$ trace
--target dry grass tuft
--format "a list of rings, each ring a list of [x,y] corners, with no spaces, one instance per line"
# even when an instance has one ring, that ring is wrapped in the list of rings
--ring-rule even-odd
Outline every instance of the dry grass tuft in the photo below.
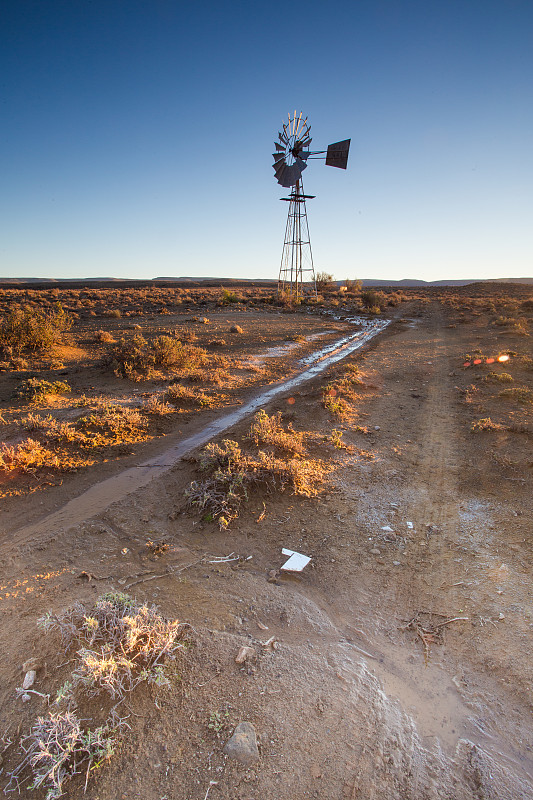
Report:
[[[471,432],[496,431],[506,430],[506,426],[499,423],[493,422],[490,417],[486,418],[483,418],[471,424]]]
[[[498,396],[504,399],[516,402],[522,404],[529,404],[533,403],[533,390],[526,387],[517,387],[506,389],[500,392]]]
[[[250,437],[256,446],[265,445],[270,445],[279,451],[303,456],[306,452],[303,442],[303,434],[294,430],[291,423],[284,429],[281,423],[282,415],[280,411],[269,417],[264,410],[260,410],[255,416],[250,429]]]

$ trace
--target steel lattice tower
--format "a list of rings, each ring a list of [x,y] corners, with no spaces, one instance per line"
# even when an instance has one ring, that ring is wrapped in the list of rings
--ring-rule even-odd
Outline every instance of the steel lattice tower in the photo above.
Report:
[[[306,199],[314,199],[314,196],[305,195],[303,188],[303,180],[299,178],[291,192],[289,198],[281,198],[289,203],[289,206],[278,283],[278,293],[290,296],[296,299],[302,295],[304,282],[308,284],[311,292],[316,295],[316,289],[315,276],[307,216],[306,205]]]

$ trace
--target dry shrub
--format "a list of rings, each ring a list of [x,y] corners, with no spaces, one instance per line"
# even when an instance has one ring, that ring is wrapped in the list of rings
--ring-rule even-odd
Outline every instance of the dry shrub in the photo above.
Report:
[[[60,461],[57,455],[37,441],[31,438],[28,438],[15,445],[0,444],[0,470],[6,473],[16,471],[24,473],[32,473],[37,469],[45,466],[49,468],[56,468],[60,466]]]
[[[40,717],[27,735],[22,738],[21,745],[25,755],[21,762],[9,775],[10,779],[4,791],[20,790],[20,786],[32,779],[28,788],[32,790],[42,788],[47,790],[46,800],[55,800],[64,795],[64,785],[73,776],[82,772],[86,774],[85,786],[90,773],[99,767],[114,754],[116,742],[116,731],[108,724],[92,730],[84,730],[81,722],[74,713],[68,711],[63,713],[50,713],[48,718]],[[31,774],[25,779],[21,779],[21,774],[29,769]]]
[[[191,343],[198,340],[198,337],[191,329],[187,328],[180,329],[178,328],[175,332],[177,338],[180,342],[185,343]]]
[[[45,631],[58,630],[67,651],[73,646],[77,647],[76,662],[71,681],[59,690],[59,702],[73,700],[78,689],[93,696],[103,690],[113,698],[122,698],[144,680],[159,685],[168,684],[163,665],[166,658],[173,655],[181,647],[185,625],[176,620],[170,621],[163,618],[155,605],[141,604],[127,594],[119,592],[110,592],[101,596],[91,608],[87,608],[79,602],[60,614],[47,613],[39,622]]]
[[[503,424],[493,422],[489,416],[488,418],[484,418],[472,423],[471,428],[471,432],[494,431],[498,431],[505,430],[507,426],[501,425]]]
[[[156,416],[164,416],[175,411],[171,404],[161,401],[158,396],[154,394],[149,397],[144,403],[141,410],[145,413]]]
[[[250,437],[257,447],[266,444],[284,452],[301,455],[305,454],[306,450],[303,443],[303,434],[294,430],[290,422],[285,431],[281,423],[282,415],[280,411],[269,417],[264,410],[260,410],[255,416],[250,429]]]
[[[186,379],[191,382],[196,383],[207,383],[213,385],[222,386],[228,383],[230,376],[225,370],[218,368],[214,368],[212,369],[192,369],[186,373]]]
[[[58,381],[52,382],[36,378],[30,378],[21,382],[14,390],[13,395],[15,398],[29,402],[37,402],[41,401],[48,395],[59,395],[66,394],[71,392],[71,388],[66,382]]]
[[[99,407],[91,413],[79,418],[77,425],[87,436],[87,444],[94,446],[107,445],[117,443],[135,442],[144,438],[147,426],[147,422],[139,410],[111,404]]]
[[[511,388],[501,391],[498,396],[504,399],[514,401],[523,404],[529,404],[533,403],[533,390],[525,387],[517,387],[515,388]]]
[[[176,371],[186,371],[206,366],[209,361],[208,354],[204,349],[189,345],[165,335],[160,336],[149,342],[142,335],[135,335],[130,341],[122,338],[106,359],[106,363],[110,366],[118,377],[122,377],[137,381],[151,378],[157,369]]]
[[[197,407],[206,408],[215,406],[221,398],[213,395],[209,395],[187,387],[180,384],[176,384],[169,387],[163,396],[163,402],[171,404],[176,407]]]
[[[115,340],[113,336],[110,332],[100,329],[95,332],[94,336],[95,342],[108,343],[113,343]]]
[[[66,441],[73,442],[80,438],[80,436],[72,422],[59,420],[53,417],[49,414],[45,418],[38,414],[31,413],[24,417],[20,421],[20,425],[30,432],[42,432],[48,440],[57,441]]]
[[[328,385],[323,389],[322,398],[322,403],[323,407],[340,420],[346,420],[352,417],[355,410],[347,400],[340,394],[337,386],[333,385]]]
[[[185,492],[190,505],[206,513],[206,520],[217,519],[221,529],[226,529],[232,521],[238,517],[243,502],[248,499],[250,490],[255,487],[263,486],[272,491],[283,491],[290,486],[294,494],[308,497],[315,496],[322,490],[325,478],[330,469],[322,460],[293,458],[287,459],[276,458],[273,454],[260,451],[254,456],[244,454],[237,442],[224,439],[221,444],[211,443],[204,448],[200,460],[200,468],[209,473],[209,477],[201,481],[193,481]]]
[[[72,325],[72,317],[67,314],[59,302],[54,308],[48,311],[40,311],[28,306],[23,307],[17,306],[10,310],[0,321],[0,353],[9,358],[13,355],[19,356],[25,352],[48,352],[53,345],[62,340],[64,333],[69,330]]]
[[[492,371],[483,378],[484,382],[498,383],[499,382],[504,383],[513,381],[512,377],[509,373],[503,372],[499,373]]]

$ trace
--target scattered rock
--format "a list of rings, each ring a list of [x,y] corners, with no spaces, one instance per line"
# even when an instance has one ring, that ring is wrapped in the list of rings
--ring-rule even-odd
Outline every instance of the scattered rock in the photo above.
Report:
[[[374,430],[377,431],[381,430],[380,429],[380,426],[374,426]]]
[[[262,630],[264,631],[268,630],[268,626],[267,626],[260,621],[257,621],[257,627]]]
[[[26,672],[22,686],[24,690],[28,689],[34,684],[36,676],[36,670],[30,670]]]
[[[199,320],[202,324],[209,324],[210,320],[208,318],[204,317]]]
[[[33,670],[37,671],[41,668],[42,664],[41,660],[36,657],[31,657],[25,661],[22,665],[22,671],[27,672]]]
[[[27,701],[31,700],[31,696],[27,693],[23,693],[25,694],[22,694],[21,698],[24,703],[29,702]]]
[[[318,764],[314,763],[315,764],[312,764],[310,769],[310,773],[313,779],[320,779],[322,776],[322,772]]]
[[[230,329],[231,334],[232,333],[236,333],[240,334],[244,333],[243,329],[238,325],[232,325]]]
[[[238,664],[242,664],[248,661],[252,661],[256,659],[256,652],[254,648],[248,646],[244,646],[240,648],[240,649],[234,661]]]
[[[393,565],[396,566],[401,566],[401,562],[399,561],[393,561]]]
[[[277,583],[277,580],[279,576],[279,571],[274,569],[273,569],[269,571],[267,581],[270,583]]]
[[[237,725],[232,736],[223,748],[223,752],[229,757],[238,761],[245,766],[249,766],[259,759],[255,728],[250,722],[242,722]]]
[[[380,549],[376,548],[372,548],[370,551],[370,553],[376,555],[380,555],[381,553]]]

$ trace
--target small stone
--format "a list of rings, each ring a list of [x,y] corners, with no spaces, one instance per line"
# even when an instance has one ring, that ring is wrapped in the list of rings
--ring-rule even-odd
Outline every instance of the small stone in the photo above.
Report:
[[[230,332],[232,333],[236,333],[241,334],[244,332],[242,328],[238,325],[232,325],[230,328]]]
[[[26,672],[22,686],[23,689],[28,689],[34,684],[36,676],[36,670],[30,670]]]
[[[318,764],[315,763],[311,765],[310,771],[312,778],[316,779],[320,779],[322,776],[322,772]]]
[[[21,697],[22,701],[25,703],[31,700],[31,696],[27,693],[24,693]]]
[[[380,549],[376,548],[372,548],[370,551],[370,553],[376,555],[380,555],[381,553]]]
[[[223,752],[229,757],[238,761],[245,766],[249,766],[259,759],[255,728],[250,722],[242,722],[237,725],[232,736],[223,748]]]
[[[36,657],[33,657],[26,660],[22,665],[22,671],[27,672],[31,670],[35,670],[36,671],[40,669],[42,665],[40,659]]]
[[[401,564],[401,562],[399,561],[393,561],[393,565],[396,566],[400,566]]]
[[[380,429],[380,426],[374,426],[374,430],[377,431],[381,430]]]
[[[240,647],[240,649],[234,661],[238,664],[243,664],[244,662],[251,661],[255,660],[256,656],[256,652],[253,647],[246,646]]]

